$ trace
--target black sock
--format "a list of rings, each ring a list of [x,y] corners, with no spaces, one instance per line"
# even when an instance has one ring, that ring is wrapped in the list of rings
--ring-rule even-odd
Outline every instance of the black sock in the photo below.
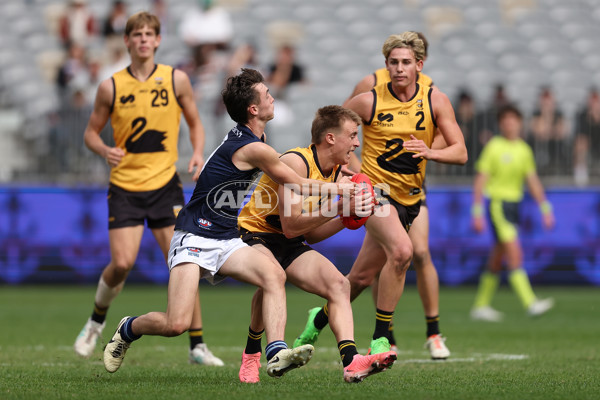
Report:
[[[439,315],[431,317],[427,316],[426,315],[427,330],[426,334],[428,338],[432,335],[438,334],[440,333],[439,326]]]
[[[188,329],[190,341],[190,349],[194,349],[196,345],[204,343],[203,340],[203,330],[204,329],[201,328],[197,329]]]
[[[259,332],[256,332],[249,328],[249,330],[245,352],[247,354],[253,354],[258,353],[262,351],[261,342],[262,337],[264,332],[264,329]]]
[[[390,322],[390,324],[388,330],[388,337],[390,345],[395,345],[396,343],[395,338],[393,333],[394,327],[393,322]]]
[[[315,326],[318,330],[322,330],[328,323],[328,308],[327,303],[325,306],[321,308],[321,310],[317,313],[313,322]]]
[[[348,366],[352,361],[355,355],[358,354],[355,342],[351,340],[343,340],[338,343],[338,347],[343,365],[344,368]]]
[[[93,312],[90,319],[100,324],[104,323],[106,316],[108,308],[109,307],[102,308],[95,304]]]
[[[376,319],[375,330],[373,335],[373,339],[377,339],[381,337],[385,337],[389,339],[389,326],[392,320],[394,312],[392,311],[384,311],[376,308]]]

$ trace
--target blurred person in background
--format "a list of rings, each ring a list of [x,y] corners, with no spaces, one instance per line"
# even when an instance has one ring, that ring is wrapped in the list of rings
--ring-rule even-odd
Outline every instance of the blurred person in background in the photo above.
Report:
[[[540,89],[538,103],[529,121],[529,134],[527,140],[529,144],[532,148],[536,159],[538,169],[540,174],[556,174],[570,168],[569,162],[572,155],[567,122],[562,112],[558,107],[555,96],[551,88],[545,86]]]
[[[68,47],[70,43],[75,43],[85,48],[98,33],[96,18],[90,9],[88,8],[86,0],[69,0],[67,8],[59,19],[59,36],[64,46]]]
[[[154,55],[161,42],[160,23],[154,15],[141,11],[127,20],[124,39],[132,63],[99,85],[93,111],[84,134],[85,144],[90,150],[104,158],[111,169],[108,193],[110,262],[104,269],[98,284],[92,313],[75,341],[74,348],[77,354],[87,358],[92,354],[104,327],[108,308],[119,293],[136,261],[146,221],[161,249],[166,261],[178,211],[184,206],[183,188],[175,167],[181,114],[189,126],[191,144],[194,149],[187,171],[193,173],[193,179],[197,180],[203,165],[204,130],[197,112],[189,79],[183,72],[166,65],[155,64]],[[189,359],[191,363],[222,366],[223,362],[212,354],[203,341],[203,332],[198,291],[189,334],[190,342]],[[114,133],[115,147],[107,146],[99,134],[110,118]]]
[[[415,230],[420,239],[414,241],[410,235],[417,217],[422,215],[423,185],[427,160],[448,163],[464,164],[468,158],[462,134],[454,116],[454,112],[447,96],[436,88],[418,82],[425,57],[425,43],[415,31],[387,37],[383,47],[387,76],[373,77],[374,87],[355,90],[358,94],[343,105],[358,113],[364,121],[362,163],[356,163],[350,168],[358,168],[370,178],[374,186],[385,184],[392,186],[383,194],[381,207],[366,222],[367,231],[359,254],[348,276],[351,283],[351,299],[355,299],[365,288],[373,284],[377,286],[375,328],[371,343],[372,354],[389,350],[394,340],[390,324],[397,304],[403,292],[406,274],[414,255],[421,268],[417,268],[419,289],[426,312],[427,334],[426,345],[433,359],[446,359],[450,354],[439,331],[438,292],[438,277],[428,252],[428,223],[418,225]],[[328,316],[324,307],[309,310],[309,321],[296,343],[314,342],[322,328],[327,324]],[[444,144],[434,149],[434,138],[438,130]]]
[[[121,0],[114,0],[108,15],[104,21],[103,31],[103,35],[107,38],[113,36],[121,37],[124,33],[126,24],[128,19],[127,8],[125,2]]]
[[[551,204],[546,198],[544,190],[537,174],[534,157],[530,147],[521,137],[523,126],[523,118],[521,112],[513,105],[507,105],[500,109],[498,116],[498,123],[500,134],[491,139],[484,148],[476,165],[477,174],[474,181],[472,210],[473,226],[476,232],[481,233],[485,229],[484,216],[484,208],[487,208],[487,215],[495,240],[488,262],[486,271],[481,274],[477,293],[471,312],[471,319],[495,322],[502,321],[503,314],[491,307],[492,299],[499,285],[503,262],[506,261],[508,272],[508,280],[523,306],[529,315],[536,316],[543,314],[553,307],[553,299],[538,299],[533,292],[529,279],[523,265],[523,253],[518,235],[519,205],[523,197],[523,183],[527,183],[530,193],[539,206],[545,229],[551,229],[555,222]],[[488,206],[484,207],[484,195]]]
[[[574,157],[574,176],[576,184],[580,186],[585,186],[589,181],[590,172],[600,173],[600,95],[597,88],[592,88],[589,92],[585,106],[577,113],[576,120],[575,134]]]
[[[296,55],[296,49],[292,44],[284,43],[277,47],[275,58],[268,67],[268,71],[266,79],[273,92],[273,96],[278,100],[276,117],[273,121],[274,125],[288,125],[294,122],[294,114],[287,100],[287,94],[288,90],[291,86],[305,82],[305,76],[304,67],[297,62]]]

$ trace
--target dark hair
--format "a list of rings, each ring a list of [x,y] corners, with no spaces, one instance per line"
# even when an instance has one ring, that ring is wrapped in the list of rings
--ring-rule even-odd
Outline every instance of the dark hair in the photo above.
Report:
[[[241,73],[237,75],[229,77],[227,81],[226,86],[221,93],[224,104],[230,117],[236,122],[240,124],[244,124],[248,122],[248,106],[260,103],[259,93],[256,91],[255,86],[260,83],[264,82],[264,78],[261,73],[256,70],[248,68],[242,68]]]
[[[337,105],[329,105],[318,109],[314,118],[311,129],[312,143],[316,144],[320,144],[323,138],[327,132],[339,133],[345,120],[350,120],[359,125],[361,124],[361,118],[354,111]]]
[[[508,104],[503,106],[498,110],[497,117],[498,121],[500,121],[506,114],[510,114],[511,113],[518,117],[518,118],[522,120],[523,116],[520,110],[515,106],[511,104]]]

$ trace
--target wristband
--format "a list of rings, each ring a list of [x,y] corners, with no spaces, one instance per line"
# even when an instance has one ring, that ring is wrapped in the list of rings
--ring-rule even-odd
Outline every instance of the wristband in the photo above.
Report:
[[[483,214],[483,208],[481,204],[473,204],[471,208],[471,215],[474,217],[481,217]]]
[[[543,215],[546,215],[552,212],[552,208],[553,210],[551,203],[548,201],[546,200],[542,202],[539,205],[540,210]]]

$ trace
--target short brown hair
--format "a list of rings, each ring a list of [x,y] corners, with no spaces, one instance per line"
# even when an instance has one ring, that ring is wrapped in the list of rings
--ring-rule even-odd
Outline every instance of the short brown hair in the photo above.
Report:
[[[143,11],[132,15],[127,21],[125,29],[125,35],[129,36],[133,30],[141,28],[144,26],[148,26],[149,28],[154,30],[156,35],[160,35],[161,26],[160,21],[156,16],[147,12]]]
[[[417,61],[421,61],[424,60],[425,54],[425,46],[423,40],[419,38],[418,34],[413,31],[407,31],[400,34],[392,35],[389,36],[384,43],[382,48],[382,52],[386,60],[387,60],[392,50],[396,48],[407,48],[413,51],[413,53]]]
[[[318,109],[313,120],[311,131],[312,143],[317,144],[321,143],[327,132],[341,133],[342,124],[347,120],[350,120],[359,125],[361,124],[361,119],[358,114],[351,110],[337,105],[329,105]]]

